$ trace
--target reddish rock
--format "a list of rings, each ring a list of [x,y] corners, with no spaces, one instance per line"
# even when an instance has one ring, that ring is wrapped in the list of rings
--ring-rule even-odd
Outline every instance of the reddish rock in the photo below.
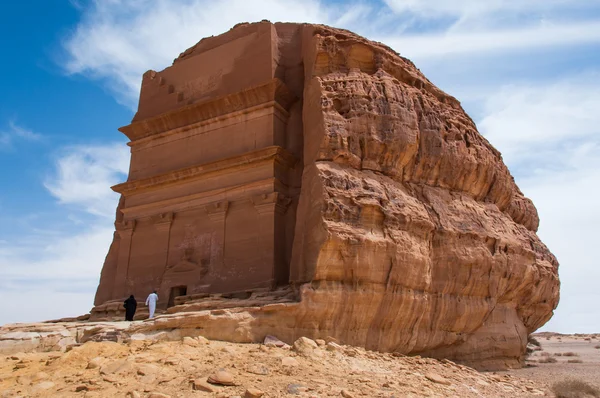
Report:
[[[194,327],[199,322],[209,338],[259,342],[267,333],[292,342],[300,336],[331,339],[375,350],[450,358],[488,369],[520,365],[528,335],[550,319],[559,297],[558,262],[536,235],[539,220],[534,206],[519,190],[500,155],[478,131],[457,100],[434,86],[412,63],[385,46],[342,30],[317,25],[260,23],[239,25],[222,35],[205,39],[183,53],[169,69],[144,73],[138,111],[130,125],[120,129],[131,141],[131,165],[128,180],[112,188],[121,195],[116,218],[116,233],[104,265],[91,319],[109,318],[122,312],[122,300],[131,293],[143,299],[153,289],[159,290],[159,308],[173,312],[242,307],[234,312],[210,312],[161,321],[163,325]],[[290,285],[292,296],[276,295]]]
[[[232,374],[222,369],[215,372],[215,373],[208,377],[207,381],[212,384],[230,386],[235,385]]]
[[[244,398],[259,398],[263,396],[264,394],[264,392],[255,388],[248,388],[245,393]]]

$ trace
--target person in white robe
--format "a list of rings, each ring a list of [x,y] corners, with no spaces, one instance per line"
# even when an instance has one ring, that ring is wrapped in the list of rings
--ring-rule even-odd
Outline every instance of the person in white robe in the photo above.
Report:
[[[149,310],[149,318],[153,318],[154,316],[157,300],[158,302],[158,296],[154,290],[147,298],[146,301],[146,305],[148,306]]]

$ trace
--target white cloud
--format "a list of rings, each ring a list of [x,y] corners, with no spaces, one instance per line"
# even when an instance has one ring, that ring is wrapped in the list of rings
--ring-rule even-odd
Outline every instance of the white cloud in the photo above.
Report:
[[[128,147],[122,144],[114,144],[99,146],[79,146],[67,148],[57,161],[55,174],[46,179],[45,186],[61,203],[82,207],[89,213],[110,218],[114,217],[114,206],[116,194],[109,190],[111,186],[123,181],[128,173],[129,163],[129,152]]]
[[[85,314],[92,308],[95,289],[99,280],[100,271],[112,239],[114,229],[112,224],[119,195],[110,190],[110,185],[122,181],[128,168],[129,156],[127,147],[122,144],[67,147],[55,163],[56,171],[46,179],[45,187],[69,210],[69,214],[64,216],[61,224],[41,225],[37,228],[28,228],[28,233],[0,242],[0,301],[7,303],[20,303],[14,306],[5,306],[0,313],[0,323],[34,321]],[[36,215],[31,215],[35,225],[43,223]],[[61,207],[55,212],[59,214],[67,212]]]
[[[531,49],[538,51],[542,48],[595,43],[600,43],[600,21],[592,21],[586,22],[572,21],[559,23],[538,23],[517,27],[491,29],[472,29],[456,31],[452,30],[441,32],[425,34],[404,34],[391,37],[383,36],[375,39],[385,43],[407,57],[418,59],[445,57],[451,55],[459,55],[482,56],[493,53]],[[463,61],[468,62],[468,58]]]
[[[476,55],[494,52],[591,43],[600,43],[600,20],[564,19],[560,11],[566,9],[580,9],[600,4],[600,0],[531,0],[523,2],[504,0],[461,0],[456,2],[449,0],[387,0],[389,7],[397,12],[396,16],[385,6],[357,0],[337,6],[318,0],[297,1],[293,0],[225,0],[217,2],[206,0],[183,0],[176,3],[165,0],[105,1],[95,0],[83,12],[83,18],[72,35],[64,41],[66,56],[64,67],[69,73],[86,75],[103,81],[115,94],[119,102],[135,110],[142,73],[149,69],[160,70],[168,66],[177,55],[203,38],[225,32],[239,22],[267,19],[274,21],[317,22],[349,29],[390,45],[402,54],[417,59],[465,54]],[[421,23],[430,16],[452,16],[460,19],[446,26],[422,29],[415,33],[415,27],[428,26]],[[521,12],[534,16],[524,21],[512,22],[506,17]],[[385,32],[389,26],[395,26],[394,35]],[[415,14],[413,19],[404,17],[404,13]],[[375,17],[380,23],[373,24]]]
[[[600,5],[599,0],[528,0],[524,1],[506,0],[488,0],[484,1],[478,0],[384,0],[387,5],[393,10],[398,13],[410,13],[425,19],[449,16],[457,18],[480,17],[485,15],[501,13],[517,14],[531,12],[541,13],[545,12],[554,11],[558,9],[590,8],[594,5]]]
[[[540,168],[551,167],[555,170],[579,164],[580,152],[588,150],[586,145],[600,142],[600,73],[587,73],[550,84],[520,82],[503,87],[485,101],[484,111],[486,115],[478,124],[480,129],[498,150],[502,152],[506,161],[515,168],[522,166]],[[557,163],[563,159],[565,163]]]
[[[176,3],[164,0],[149,1],[141,0],[97,0],[85,11],[83,19],[74,32],[64,43],[68,56],[65,66],[68,73],[81,73],[104,80],[117,95],[119,101],[131,107],[136,105],[142,73],[149,69],[164,69],[183,51],[205,37],[222,33],[243,21],[255,22],[265,19],[276,21],[335,23],[339,21],[349,27],[368,14],[370,7],[360,2],[353,2],[345,7],[326,6],[317,0],[296,1],[292,0],[223,0],[218,2],[207,0],[183,0]]]
[[[42,139],[42,135],[34,132],[26,128],[22,127],[18,125],[13,121],[9,121],[8,125],[8,129],[5,131],[0,131],[0,149],[4,149],[12,147],[15,140],[34,141],[38,141]]]
[[[557,170],[550,167],[530,177],[517,181],[526,194],[532,198],[540,214],[541,221],[539,235],[557,257],[561,265],[559,271],[561,282],[561,301],[554,317],[543,329],[563,332],[588,332],[600,330],[600,321],[597,304],[600,300],[597,283],[600,278],[600,269],[593,248],[597,246],[597,230],[600,223],[600,210],[597,205],[600,194],[600,142],[593,144],[585,144],[585,148],[578,148],[572,153],[555,153],[550,156],[559,162],[564,161],[568,167]]]
[[[0,245],[0,300],[5,303],[18,303],[18,305],[5,305],[0,313],[0,325],[9,322],[30,322],[86,314],[93,306],[94,292],[98,282],[102,264],[111,241],[113,229],[109,220],[100,221],[96,220],[95,225],[87,225],[88,232],[70,234],[66,233],[55,236],[36,236],[36,240],[26,245],[21,244],[20,239]]]
[[[99,267],[103,261],[111,241],[113,229],[111,221],[97,220],[94,224],[85,226],[84,232],[74,234],[64,233],[52,236],[46,236],[36,235],[36,241],[30,240],[25,245],[18,242],[12,242],[4,247],[0,247],[3,257],[0,261],[0,273],[3,283],[34,277],[37,280],[62,282],[64,288],[70,285],[64,283],[65,279],[97,279],[99,275]],[[31,261],[32,256],[38,260]]]
[[[557,257],[560,263],[561,291],[561,300],[555,316],[543,329],[563,332],[588,332],[600,330],[600,320],[597,315],[597,304],[600,300],[600,294],[596,287],[600,274],[595,254],[590,249],[597,245],[596,231],[600,221],[600,209],[597,205],[597,199],[600,194],[600,121],[600,81],[597,73],[587,73],[547,85],[539,84],[535,85],[527,84],[507,86],[490,95],[484,106],[485,114],[479,124],[480,130],[502,153],[523,192],[532,199],[538,210],[540,217],[539,236]]]
[[[5,290],[0,284],[0,302],[7,303],[11,305],[5,305],[0,313],[0,326],[8,323],[27,322],[35,322],[70,317],[74,317],[88,313],[93,304],[93,297],[89,291],[83,292],[64,292],[52,289],[45,286],[37,287],[34,285],[23,285],[18,287],[16,291]]]

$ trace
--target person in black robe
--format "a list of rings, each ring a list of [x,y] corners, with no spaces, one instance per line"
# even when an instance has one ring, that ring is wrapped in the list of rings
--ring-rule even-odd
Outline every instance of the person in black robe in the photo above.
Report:
[[[133,318],[135,314],[137,306],[137,302],[132,294],[130,297],[124,301],[124,307],[126,312],[126,316],[125,320],[128,321],[133,321]]]

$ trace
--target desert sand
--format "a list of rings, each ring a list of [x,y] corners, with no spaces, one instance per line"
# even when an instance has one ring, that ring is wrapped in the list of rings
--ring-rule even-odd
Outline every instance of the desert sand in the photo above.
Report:
[[[581,380],[591,384],[600,390],[600,334],[563,335],[555,333],[537,333],[532,336],[540,343],[542,350],[533,352],[528,358],[526,367],[506,372],[515,376],[527,378],[547,385],[551,385],[558,381],[572,378]]]

